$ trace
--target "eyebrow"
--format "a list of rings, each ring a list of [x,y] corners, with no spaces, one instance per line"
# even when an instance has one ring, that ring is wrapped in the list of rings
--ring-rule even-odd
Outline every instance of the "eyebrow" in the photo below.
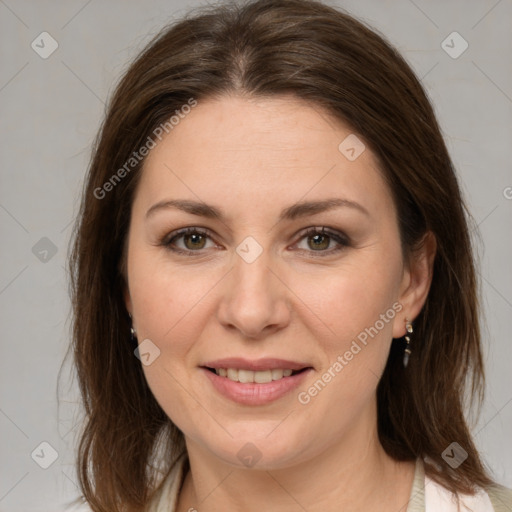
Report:
[[[316,201],[303,201],[286,208],[282,211],[279,217],[279,222],[286,220],[290,221],[299,218],[314,215],[337,208],[346,207],[356,210],[370,217],[368,210],[358,203],[351,200],[339,198],[328,198],[328,199]],[[222,209],[205,203],[189,200],[184,200],[175,199],[171,200],[164,200],[157,203],[150,207],[146,213],[146,219],[153,215],[158,211],[170,209],[177,209],[193,215],[219,220],[225,220],[226,216]]]

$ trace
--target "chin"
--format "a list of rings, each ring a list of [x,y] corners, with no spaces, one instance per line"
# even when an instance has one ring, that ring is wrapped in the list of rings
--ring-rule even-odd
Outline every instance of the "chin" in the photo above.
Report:
[[[304,451],[304,441],[303,437],[284,430],[277,436],[273,431],[278,423],[274,421],[259,422],[259,427],[253,423],[252,428],[248,427],[238,431],[232,428],[227,428],[234,438],[225,439],[225,443],[206,442],[205,446],[210,448],[211,453],[225,462],[238,468],[269,470],[284,469],[300,462]]]

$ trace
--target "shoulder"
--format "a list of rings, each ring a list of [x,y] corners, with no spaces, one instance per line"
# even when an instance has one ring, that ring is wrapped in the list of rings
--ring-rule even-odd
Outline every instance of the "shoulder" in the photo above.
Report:
[[[512,512],[512,490],[500,485],[495,485],[479,489],[474,495],[464,494],[457,495],[461,506],[460,510],[464,511],[468,510],[482,512]],[[426,477],[425,480],[425,498],[426,512],[435,511],[457,511],[457,500],[455,496],[441,485]]]
[[[456,496],[440,484],[430,478],[425,473],[424,461],[419,457],[416,462],[416,470],[412,492],[407,512],[466,512],[470,511],[477,512],[512,512],[512,489],[496,484],[480,489],[474,495],[460,494]],[[456,504],[459,503],[460,509]]]
[[[505,487],[501,485],[495,484],[495,485],[488,487],[486,491],[494,508],[494,512],[508,512],[512,511],[512,489]]]

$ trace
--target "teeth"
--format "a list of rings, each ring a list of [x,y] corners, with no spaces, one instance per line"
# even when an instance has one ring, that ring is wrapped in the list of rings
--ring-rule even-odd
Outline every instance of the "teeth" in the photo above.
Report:
[[[284,376],[285,377],[291,376],[293,370],[289,369],[283,369],[285,370],[279,369],[274,369],[270,372],[272,372],[272,380],[278,380]]]
[[[254,376],[255,372],[253,371],[243,370],[239,369],[237,373],[238,373],[238,378],[237,380],[242,383],[254,382]]]
[[[289,377],[292,373],[292,369],[276,369],[261,371],[255,371],[239,369],[226,368],[219,368],[214,370],[217,375],[224,377],[236,382],[247,383],[268,383],[272,381],[279,380],[285,377]]]
[[[254,382],[257,383],[267,383],[272,381],[272,373],[269,369],[265,371],[260,371],[254,372]]]

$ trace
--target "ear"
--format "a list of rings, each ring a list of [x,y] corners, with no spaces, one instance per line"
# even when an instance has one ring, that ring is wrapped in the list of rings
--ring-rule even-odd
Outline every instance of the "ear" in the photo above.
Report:
[[[433,269],[437,246],[437,242],[433,233],[429,230],[422,240],[418,248],[414,250],[405,266],[398,301],[403,307],[403,321],[398,321],[394,323],[393,330],[393,337],[398,338],[406,335],[405,320],[406,319],[412,322],[418,315],[426,302],[433,276]]]
[[[131,317],[133,314],[132,304],[131,297],[129,291],[128,285],[124,283],[124,287],[123,294],[124,298],[125,306],[127,310]]]

